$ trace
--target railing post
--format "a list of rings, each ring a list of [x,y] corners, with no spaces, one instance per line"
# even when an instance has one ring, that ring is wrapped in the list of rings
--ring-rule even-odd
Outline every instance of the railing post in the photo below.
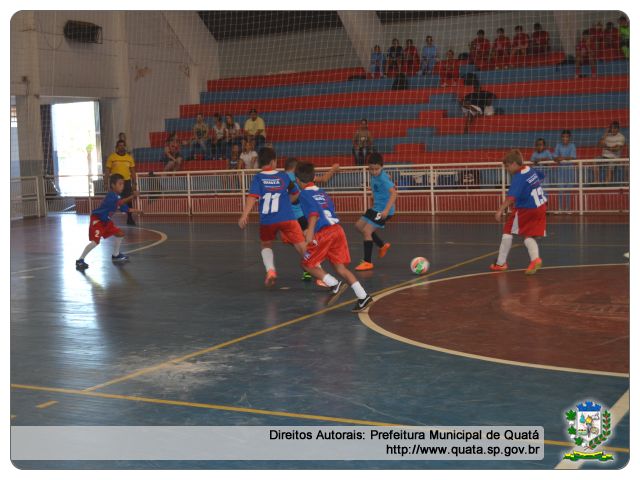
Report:
[[[433,218],[436,214],[435,191],[434,185],[435,183],[435,177],[433,165],[429,165],[429,176],[428,174],[429,182],[430,193],[431,205],[431,212]]]
[[[366,211],[368,209],[367,198],[367,182],[366,171],[366,167],[361,167],[362,176],[363,194],[363,206],[362,211]]]
[[[242,213],[244,206],[246,202],[246,178],[245,171],[241,169],[240,173],[241,179],[241,200],[242,198],[241,212],[239,213]]]
[[[583,179],[583,174],[584,166],[582,161],[578,161],[578,190],[579,196],[578,200],[579,206],[579,214],[582,215],[584,214]]]
[[[501,202],[505,202],[504,201],[506,197],[506,169],[504,168],[500,168],[501,176]]]
[[[188,215],[191,216],[192,214],[192,196],[191,192],[192,188],[191,181],[191,172],[187,172],[187,186],[188,206]]]

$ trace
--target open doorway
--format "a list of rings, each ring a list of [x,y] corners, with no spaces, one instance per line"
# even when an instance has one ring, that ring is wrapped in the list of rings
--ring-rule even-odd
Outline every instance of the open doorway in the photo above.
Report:
[[[61,196],[86,196],[94,194],[94,182],[101,180],[102,170],[100,145],[99,102],[95,101],[84,101],[78,102],[53,104],[51,108],[51,118],[53,138],[53,152],[54,171],[57,178],[57,186]]]

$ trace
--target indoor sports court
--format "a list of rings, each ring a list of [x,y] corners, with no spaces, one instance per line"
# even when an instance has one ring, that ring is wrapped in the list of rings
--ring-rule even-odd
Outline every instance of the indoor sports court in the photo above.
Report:
[[[195,12],[18,12],[12,19],[10,295],[11,327],[11,426],[543,426],[544,460],[233,461],[12,460],[16,468],[31,469],[619,469],[629,461],[630,284],[629,66],[628,21],[621,11],[440,12]],[[352,271],[363,258],[363,236],[354,225],[376,203],[369,160],[378,152],[397,198],[389,221],[376,231],[391,245],[383,259],[374,245],[371,270],[354,273],[374,302],[354,314],[355,292],[348,288],[334,306],[327,306],[328,288],[301,279],[300,255],[288,244],[273,242],[277,281],[267,288],[258,221],[277,204],[261,198],[244,230],[237,226],[258,168],[261,148],[274,150],[280,171],[288,158],[316,165],[318,175],[333,172],[319,186],[330,195],[349,243]],[[537,239],[542,268],[529,276],[531,251],[516,234],[505,272],[488,269],[498,261],[504,220],[493,218],[514,184],[501,159],[514,148],[541,178],[535,208],[545,206],[546,236]],[[590,400],[602,405],[611,419],[601,461],[563,458],[578,449],[566,412]],[[109,236],[94,234],[97,212],[110,198],[121,211],[128,195],[133,214],[115,213]],[[512,50],[496,52],[493,41],[497,27],[507,31]],[[128,162],[118,192],[112,179],[119,156]],[[414,274],[409,266],[419,256],[430,262],[425,274]],[[523,24],[531,45],[516,47]],[[469,101],[489,102],[473,110]]]

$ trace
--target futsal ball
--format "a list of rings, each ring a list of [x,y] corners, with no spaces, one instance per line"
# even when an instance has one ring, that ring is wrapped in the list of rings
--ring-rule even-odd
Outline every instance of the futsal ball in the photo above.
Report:
[[[430,265],[428,260],[423,257],[416,257],[411,261],[410,266],[411,270],[414,274],[419,275],[425,274],[428,270]]]

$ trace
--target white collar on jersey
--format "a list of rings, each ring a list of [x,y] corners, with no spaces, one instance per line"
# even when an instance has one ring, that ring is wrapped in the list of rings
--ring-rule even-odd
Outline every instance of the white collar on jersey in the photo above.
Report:
[[[528,166],[523,167],[520,171],[520,173],[524,174],[529,172],[532,169]]]
[[[259,173],[268,174],[277,174],[278,172],[278,170],[272,169],[264,169]]]
[[[310,185],[304,188],[306,189],[303,190],[309,190],[316,191],[320,190],[318,189],[320,188],[314,185]]]

